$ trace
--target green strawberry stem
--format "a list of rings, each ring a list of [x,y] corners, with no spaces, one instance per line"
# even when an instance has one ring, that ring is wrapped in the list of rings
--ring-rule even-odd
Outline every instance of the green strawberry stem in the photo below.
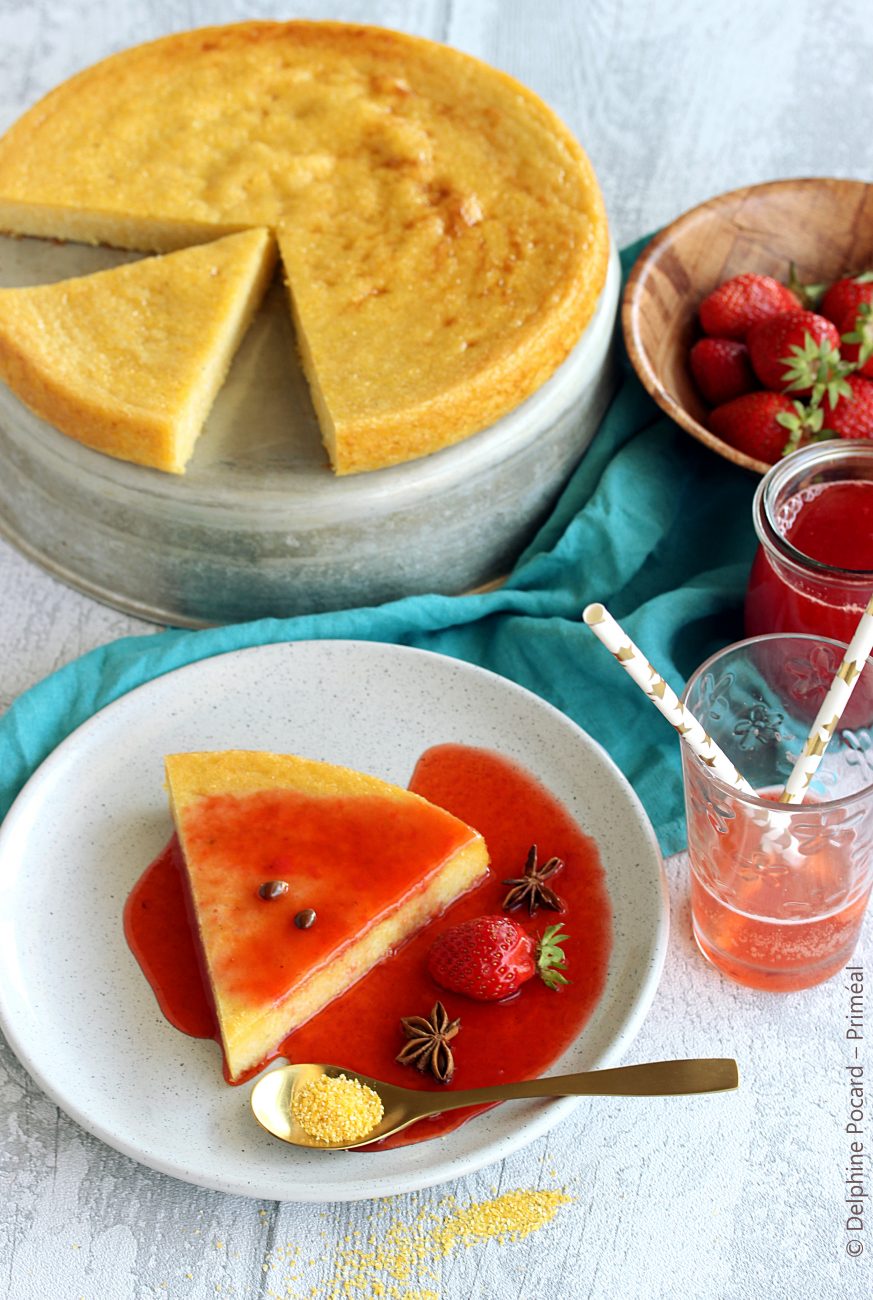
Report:
[[[818,441],[827,436],[827,431],[823,429],[824,411],[821,406],[812,402],[808,406],[799,401],[795,401],[793,413],[784,412],[776,415],[776,421],[788,431],[789,437],[782,451],[783,456],[790,454],[804,441]]]
[[[801,302],[802,306],[808,310],[816,311],[828,287],[827,283],[805,284],[800,280],[795,263],[791,261],[789,265],[789,274],[787,286]]]
[[[537,950],[537,972],[549,989],[556,990],[570,982],[564,973],[566,966],[566,957],[560,945],[570,937],[561,933],[561,923],[546,928],[540,939]]]
[[[864,302],[860,305],[852,331],[846,333],[841,336],[843,342],[854,343],[861,345],[857,361],[852,368],[859,369],[864,366],[873,353],[873,304]]]
[[[873,304],[861,303],[853,330],[841,336],[841,341],[860,344],[858,359],[853,362],[843,359],[837,349],[827,340],[818,343],[806,332],[803,347],[791,346],[792,355],[780,359],[787,368],[785,375],[787,389],[812,388],[807,402],[794,401],[794,412],[778,414],[775,419],[790,433],[781,455],[787,456],[805,441],[816,442],[835,437],[834,432],[824,426],[823,402],[826,397],[832,409],[840,400],[855,400],[846,376],[861,370],[873,353]],[[873,271],[857,278],[861,281],[873,280]],[[797,284],[789,281],[789,287],[799,293]],[[817,291],[825,286],[806,286]],[[797,276],[792,263],[792,277]]]
[[[792,345],[789,350],[792,355],[779,359],[787,368],[784,374],[785,390],[811,389],[810,405],[813,410],[820,405],[824,395],[834,405],[840,396],[851,396],[851,390],[844,377],[856,367],[842,359],[837,348],[827,339],[818,342],[806,331],[803,346]]]

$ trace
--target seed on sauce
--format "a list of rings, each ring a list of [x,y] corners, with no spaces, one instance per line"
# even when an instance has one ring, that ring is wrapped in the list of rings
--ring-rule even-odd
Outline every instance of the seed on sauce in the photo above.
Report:
[[[294,922],[297,927],[301,929],[308,929],[313,925],[316,919],[316,911],[311,908],[307,908],[300,911],[295,915]]]
[[[271,880],[263,883],[258,889],[258,893],[261,898],[267,900],[275,900],[287,893],[289,888],[288,883],[282,880]]]

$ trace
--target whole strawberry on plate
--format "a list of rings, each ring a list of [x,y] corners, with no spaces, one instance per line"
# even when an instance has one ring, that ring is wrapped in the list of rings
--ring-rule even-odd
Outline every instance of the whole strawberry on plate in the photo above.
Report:
[[[569,982],[565,974],[566,960],[561,945],[568,936],[560,933],[560,924],[548,927],[538,939],[531,937],[517,921],[498,914],[474,917],[450,928],[437,937],[429,952],[427,966],[430,975],[443,988],[480,1001],[496,1001],[512,996],[527,981],[538,975],[549,988],[556,989]]]

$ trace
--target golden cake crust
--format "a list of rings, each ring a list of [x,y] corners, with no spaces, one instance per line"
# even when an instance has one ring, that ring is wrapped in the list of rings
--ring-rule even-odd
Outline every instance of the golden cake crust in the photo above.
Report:
[[[275,242],[267,230],[251,230],[206,244],[49,285],[0,290],[0,375],[26,405],[66,434],[105,454],[171,472],[181,473],[237,347],[269,283],[275,261]]]
[[[378,28],[329,23],[247,23],[183,33],[115,55],[60,86],[31,110],[0,141],[0,230],[162,250],[259,224],[278,232],[304,360],[328,450],[338,473],[378,468],[438,450],[491,423],[532,393],[569,353],[592,314],[605,278],[609,239],[602,200],[589,160],[566,127],[535,95],[501,72],[447,47]]]

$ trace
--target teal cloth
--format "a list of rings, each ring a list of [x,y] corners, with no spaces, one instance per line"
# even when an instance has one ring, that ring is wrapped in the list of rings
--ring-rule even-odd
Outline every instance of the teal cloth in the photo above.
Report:
[[[138,685],[188,663],[244,647],[289,640],[339,638],[390,642],[427,649],[483,666],[526,687],[568,714],[606,748],[641,796],[665,854],[682,848],[685,835],[678,743],[672,730],[579,619],[588,602],[603,601],[677,691],[697,664],[718,647],[742,636],[742,599],[755,544],[751,516],[754,477],[713,455],[662,415],[643,390],[622,353],[619,388],[595,438],[549,518],[499,591],[456,597],[427,594],[371,608],[251,622],[197,631],[176,630],[122,639],[82,656],[23,694],[0,721],[0,816],[4,815],[17,791],[58,743],[101,708]],[[626,274],[644,244],[625,249],[621,259]]]

